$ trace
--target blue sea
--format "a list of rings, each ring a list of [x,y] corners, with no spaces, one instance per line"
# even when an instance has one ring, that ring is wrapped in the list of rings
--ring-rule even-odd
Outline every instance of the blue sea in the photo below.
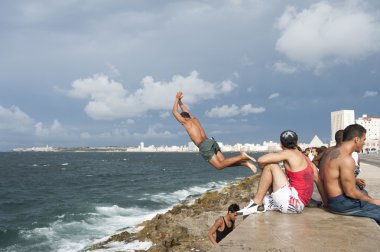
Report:
[[[252,175],[251,171],[244,167],[233,167],[218,171],[201,158],[198,153],[139,153],[99,152],[76,153],[72,152],[44,153],[27,153],[5,152],[0,154],[0,251],[28,252],[33,251],[80,251],[94,243],[104,240],[111,235],[125,230],[131,232],[136,231],[136,225],[153,217],[158,213],[164,213],[175,205],[190,202],[207,191],[220,189],[231,181]],[[148,249],[151,244],[137,243],[115,247],[112,251],[121,250]],[[227,152],[226,156],[233,155]]]

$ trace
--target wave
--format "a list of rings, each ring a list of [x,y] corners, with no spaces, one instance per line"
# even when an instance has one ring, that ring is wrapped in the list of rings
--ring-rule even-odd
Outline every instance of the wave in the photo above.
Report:
[[[195,199],[202,195],[204,193],[210,191],[215,191],[219,190],[229,183],[226,181],[220,181],[218,182],[210,182],[206,184],[202,185],[193,186],[188,188],[182,189],[169,193],[160,193],[151,195],[149,194],[144,194],[144,197],[139,198],[139,200],[149,200],[158,203],[164,203],[172,206],[172,205],[180,203],[183,204],[191,203]]]
[[[28,251],[56,251],[61,252],[76,251],[80,251],[86,248],[91,244],[98,243],[104,241],[117,232],[127,231],[131,233],[139,231],[137,225],[146,220],[152,219],[155,215],[164,213],[171,209],[174,205],[181,203],[189,203],[207,191],[215,191],[224,187],[229,182],[225,181],[212,182],[201,185],[194,186],[172,192],[153,194],[154,195],[145,194],[143,198],[145,200],[162,203],[166,206],[161,209],[151,209],[140,207],[121,207],[117,205],[102,205],[94,206],[93,211],[85,213],[67,213],[56,216],[56,220],[45,227],[37,227],[33,229],[18,231],[22,242],[6,248],[6,252],[15,251],[25,252]],[[97,251],[116,251],[125,250],[129,251],[140,250],[147,250],[152,244],[147,242],[134,241],[128,244],[116,242],[107,248]]]
[[[136,225],[146,220],[151,219],[157,214],[166,212],[170,209],[163,209],[156,211],[149,210],[142,208],[135,207],[129,208],[123,208],[116,205],[111,206],[96,206],[94,212],[77,214],[65,214],[57,216],[55,221],[46,227],[40,227],[29,230],[22,230],[17,233],[23,241],[4,249],[8,252],[15,251],[25,252],[28,251],[56,251],[60,252],[79,251],[85,248],[90,244],[97,243],[109,238],[110,235],[121,231],[136,232],[139,230]],[[136,241],[130,244],[113,244],[108,251],[116,251],[122,249],[127,249],[128,251],[149,248],[152,244]]]

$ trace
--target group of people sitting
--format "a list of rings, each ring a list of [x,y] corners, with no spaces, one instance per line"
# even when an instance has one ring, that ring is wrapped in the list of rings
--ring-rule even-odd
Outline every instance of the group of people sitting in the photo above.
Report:
[[[283,131],[280,135],[281,151],[262,155],[257,162],[262,171],[257,191],[246,207],[240,209],[236,204],[229,207],[227,215],[222,218],[218,218],[209,233],[209,238],[214,245],[233,229],[234,221],[237,215],[246,216],[253,213],[261,213],[271,210],[279,211],[283,213],[301,213],[312,198],[314,182],[321,196],[324,208],[334,213],[347,215],[368,217],[374,219],[380,226],[380,200],[371,198],[365,188],[365,182],[356,179],[355,172],[357,168],[352,153],[362,151],[366,138],[366,130],[363,126],[356,124],[351,124],[341,131],[341,142],[338,138],[336,146],[328,148],[319,155],[317,166],[298,148],[298,137],[295,131],[289,130]],[[255,159],[245,153],[229,158],[224,157],[216,141],[207,137],[203,128],[197,118],[190,114],[186,106],[182,103],[183,93],[178,91],[173,108],[173,115],[185,128],[194,144],[198,146],[202,157],[218,170],[234,166],[246,166],[256,173]],[[284,165],[284,170],[280,167],[280,163]],[[178,107],[183,111],[178,113]],[[212,236],[217,232],[217,237]]]

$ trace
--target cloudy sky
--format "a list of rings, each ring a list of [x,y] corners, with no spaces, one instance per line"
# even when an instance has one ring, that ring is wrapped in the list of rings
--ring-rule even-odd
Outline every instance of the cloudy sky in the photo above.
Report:
[[[294,129],[302,142],[310,142],[315,134],[327,143],[330,138],[330,112],[344,109],[354,109],[356,118],[366,113],[370,116],[380,116],[380,2],[376,0],[359,1],[255,0],[185,0],[181,1],[167,0],[148,1],[142,0],[1,0],[0,8],[0,150],[5,151],[14,148],[50,145],[57,146],[133,146],[142,141],[147,145],[183,145],[190,141],[181,125],[172,117],[171,111],[176,91],[184,91],[183,101],[203,124],[208,136],[226,144],[243,143],[260,143],[265,140],[278,141],[281,130]]]

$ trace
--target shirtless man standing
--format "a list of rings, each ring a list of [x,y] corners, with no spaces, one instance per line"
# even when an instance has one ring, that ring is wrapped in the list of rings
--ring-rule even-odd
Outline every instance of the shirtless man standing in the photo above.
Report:
[[[355,167],[355,163],[351,153],[355,151],[360,152],[362,149],[366,139],[366,129],[362,126],[357,124],[353,124],[345,127],[343,134],[343,143],[339,146],[328,150],[328,151],[321,160],[321,167],[320,171],[328,203],[327,208],[333,212],[339,214],[355,216],[362,216],[372,218],[380,225],[380,200],[372,198],[355,186],[355,177],[354,173]]]
[[[190,138],[193,142],[199,149],[199,151],[203,158],[207,161],[217,169],[220,170],[228,167],[237,166],[245,166],[252,170],[254,173],[257,172],[257,167],[253,164],[256,160],[248,155],[247,153],[243,152],[238,156],[227,158],[224,157],[217,142],[212,138],[207,138],[206,134],[202,126],[197,118],[190,113],[186,106],[182,103],[183,93],[181,92],[177,92],[172,112],[174,117],[184,126]],[[178,106],[181,110],[181,113],[178,112]]]

